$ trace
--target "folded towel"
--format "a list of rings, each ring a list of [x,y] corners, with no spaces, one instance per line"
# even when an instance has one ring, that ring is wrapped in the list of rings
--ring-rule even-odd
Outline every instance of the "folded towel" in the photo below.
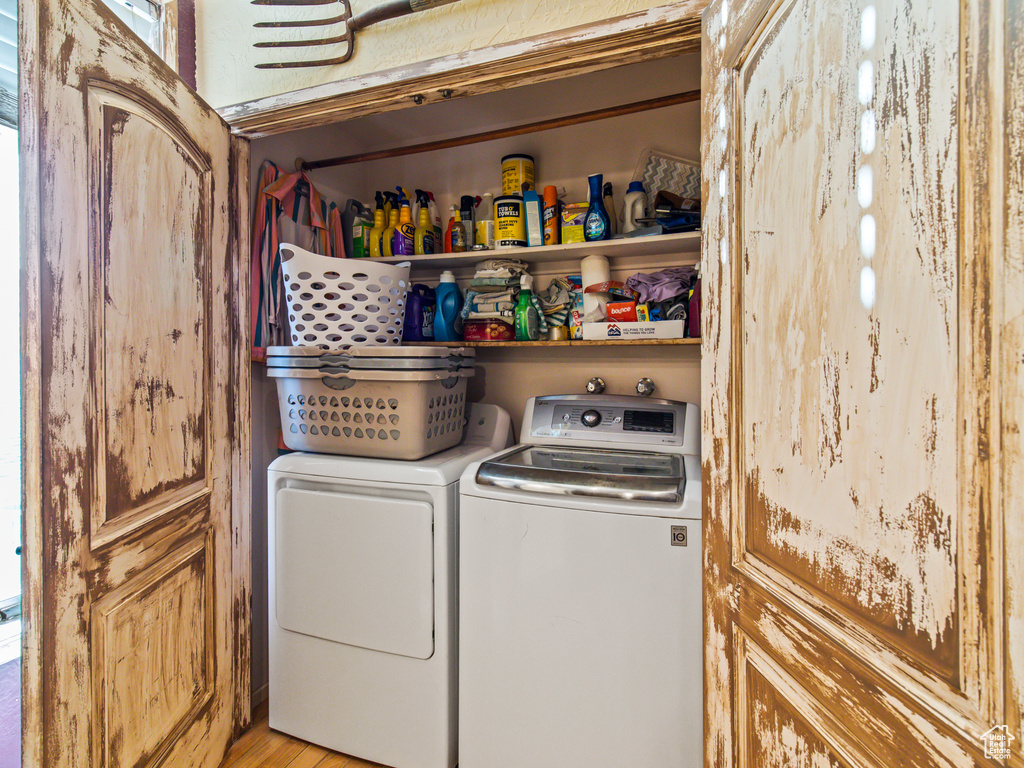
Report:
[[[517,288],[520,282],[519,278],[483,277],[485,278],[474,277],[470,283],[470,287],[476,290],[482,289],[501,290],[505,290],[511,287]]]
[[[503,270],[508,272],[508,276],[514,273],[520,274],[526,270],[527,264],[521,260],[515,259],[504,259],[496,258],[483,261],[476,264],[477,273]]]
[[[497,311],[514,310],[514,305],[510,300],[497,302],[485,301],[476,301],[473,307],[473,311],[479,311],[484,312]]]
[[[490,312],[470,311],[466,319],[470,320],[483,319],[496,319],[513,317],[515,313],[511,310],[506,311],[496,312]]]

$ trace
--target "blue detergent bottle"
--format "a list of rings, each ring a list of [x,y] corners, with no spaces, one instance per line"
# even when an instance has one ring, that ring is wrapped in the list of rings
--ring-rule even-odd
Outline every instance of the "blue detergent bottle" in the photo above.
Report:
[[[460,315],[463,305],[463,297],[452,272],[444,271],[440,278],[440,282],[435,291],[437,305],[434,323],[434,340],[439,341],[457,341],[462,339],[463,322]]]
[[[589,206],[584,223],[584,241],[597,241],[610,239],[611,233],[610,219],[604,205],[602,184],[603,180],[602,174],[593,174],[588,177],[589,187]]]

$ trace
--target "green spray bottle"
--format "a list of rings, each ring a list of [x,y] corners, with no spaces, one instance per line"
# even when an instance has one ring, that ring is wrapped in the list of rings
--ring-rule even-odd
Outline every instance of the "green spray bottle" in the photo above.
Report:
[[[539,314],[532,302],[532,288],[533,278],[529,275],[524,274],[521,278],[521,288],[518,295],[517,304],[514,315],[514,324],[515,340],[520,341],[534,341],[538,339],[540,334],[539,325]]]

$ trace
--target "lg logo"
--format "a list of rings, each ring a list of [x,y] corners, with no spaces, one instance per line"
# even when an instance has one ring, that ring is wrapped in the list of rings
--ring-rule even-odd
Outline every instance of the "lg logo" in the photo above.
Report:
[[[687,530],[686,526],[671,526],[671,546],[687,546]]]

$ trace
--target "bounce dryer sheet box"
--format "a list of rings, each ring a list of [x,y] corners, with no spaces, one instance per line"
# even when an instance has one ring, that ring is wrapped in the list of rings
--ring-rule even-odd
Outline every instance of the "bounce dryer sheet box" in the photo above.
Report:
[[[626,322],[582,323],[582,335],[584,340],[635,339],[663,339],[684,338],[685,320],[671,320],[654,322]]]

